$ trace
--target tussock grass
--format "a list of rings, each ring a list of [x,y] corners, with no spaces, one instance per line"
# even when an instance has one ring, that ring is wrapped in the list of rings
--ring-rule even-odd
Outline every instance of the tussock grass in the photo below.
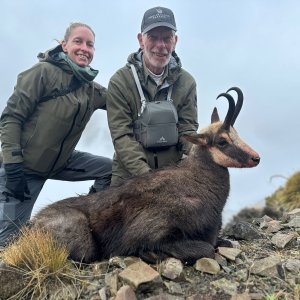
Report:
[[[45,299],[50,286],[57,288],[59,287],[64,287],[70,284],[72,278],[74,278],[76,270],[68,259],[69,254],[66,248],[57,245],[51,234],[42,230],[36,229],[27,229],[22,229],[20,237],[14,242],[6,247],[1,254],[2,259],[7,265],[12,267],[22,274],[26,283],[26,287],[20,291],[13,297],[10,299],[37,299]]]
[[[284,187],[281,187],[277,190],[270,196],[266,198],[266,204],[272,207],[276,207],[278,209],[282,209],[285,211],[289,211],[291,210],[299,207],[300,199],[300,172],[296,172],[296,173],[289,177]]]
[[[17,241],[11,244],[3,250],[2,257],[5,263],[11,266],[29,270],[27,271],[37,270],[41,270],[42,273],[49,274],[59,272],[67,266],[68,262],[68,253],[67,249],[57,245],[50,233],[37,229],[33,230],[27,229],[22,229],[21,234]]]

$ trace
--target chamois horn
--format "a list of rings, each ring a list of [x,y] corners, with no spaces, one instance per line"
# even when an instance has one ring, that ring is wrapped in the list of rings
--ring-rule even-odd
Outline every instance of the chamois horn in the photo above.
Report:
[[[234,115],[235,111],[235,102],[233,98],[230,94],[224,93],[219,94],[217,98],[223,97],[227,98],[229,105],[228,111],[226,115],[225,119],[223,123],[222,128],[226,130],[229,130],[231,123],[231,121]]]
[[[243,94],[240,88],[236,87],[230,87],[232,88],[228,89],[226,93],[227,93],[232,90],[236,92],[238,96],[237,101],[235,108],[235,111],[231,121],[231,125],[233,126],[237,117],[239,114],[243,104],[243,98],[244,100]]]

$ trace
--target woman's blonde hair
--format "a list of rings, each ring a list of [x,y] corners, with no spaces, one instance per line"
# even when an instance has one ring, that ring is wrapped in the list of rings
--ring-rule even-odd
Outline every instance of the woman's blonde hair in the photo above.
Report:
[[[88,28],[93,34],[95,39],[95,34],[91,27],[88,25],[83,23],[77,22],[73,22],[75,23],[70,23],[69,27],[66,29],[64,37],[64,41],[67,42],[71,34],[72,30],[78,27],[84,27]]]

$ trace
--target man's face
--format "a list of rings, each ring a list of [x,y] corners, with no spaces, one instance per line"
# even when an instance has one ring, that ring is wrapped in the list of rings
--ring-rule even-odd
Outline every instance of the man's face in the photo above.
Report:
[[[166,27],[157,27],[144,34],[139,33],[138,36],[140,47],[143,51],[144,59],[146,65],[149,70],[155,74],[160,74],[164,71],[164,67],[169,63],[171,56],[173,50],[174,52],[177,41],[177,37],[172,30]]]

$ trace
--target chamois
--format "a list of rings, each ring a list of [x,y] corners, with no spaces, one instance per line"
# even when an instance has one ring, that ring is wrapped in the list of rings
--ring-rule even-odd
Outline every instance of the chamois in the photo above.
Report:
[[[66,246],[70,253],[70,258],[78,261],[89,262],[108,258],[112,256],[138,256],[150,263],[171,256],[188,263],[192,263],[202,257],[214,257],[215,247],[219,245],[218,235],[222,222],[222,211],[229,193],[229,176],[228,167],[246,168],[255,167],[260,161],[260,156],[241,140],[233,126],[242,106],[243,100],[243,93],[238,87],[232,87],[225,93],[221,93],[217,98],[224,97],[228,100],[229,106],[224,122],[220,121],[216,107],[212,114],[212,124],[195,135],[185,136],[188,141],[194,144],[191,149],[190,154],[177,166],[173,166],[151,172],[128,180],[122,185],[118,187],[112,187],[94,194],[65,199],[49,205],[36,214],[32,221],[33,227],[44,228],[52,233],[58,243]],[[228,91],[235,90],[238,96],[237,105]]]

